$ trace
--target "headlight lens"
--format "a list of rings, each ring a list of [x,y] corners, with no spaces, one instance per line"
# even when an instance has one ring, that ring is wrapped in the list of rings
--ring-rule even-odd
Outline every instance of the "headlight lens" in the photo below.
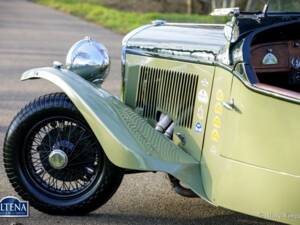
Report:
[[[75,43],[70,49],[67,55],[66,60],[66,68],[70,70],[79,75],[85,79],[97,85],[102,84],[105,79],[108,75],[110,70],[110,60],[107,49],[102,44],[95,41],[88,37]]]

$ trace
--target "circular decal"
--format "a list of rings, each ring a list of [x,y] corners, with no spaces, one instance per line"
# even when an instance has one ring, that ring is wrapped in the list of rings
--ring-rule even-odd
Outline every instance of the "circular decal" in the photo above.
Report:
[[[202,81],[201,79],[201,83],[203,87],[207,87],[209,84],[209,83],[207,79],[203,79]]]
[[[218,130],[214,129],[211,134],[211,139],[216,142],[218,142],[220,138],[220,135]]]
[[[209,100],[208,95],[206,90],[202,89],[203,90],[200,90],[197,97],[198,97],[199,102],[204,103],[202,104],[207,104]]]
[[[216,96],[217,101],[221,101],[219,102],[224,101],[225,97],[224,92],[222,90],[218,90]]]
[[[203,105],[200,105],[198,109],[197,110],[197,116],[199,120],[204,120],[204,110]]]
[[[197,133],[201,133],[202,131],[202,126],[200,122],[197,122],[195,126],[195,130]]]
[[[221,128],[222,122],[220,117],[219,116],[215,116],[213,120],[213,124],[215,128]]]
[[[223,111],[223,107],[222,107],[221,103],[217,102],[215,106],[215,113],[221,115],[222,115]]]

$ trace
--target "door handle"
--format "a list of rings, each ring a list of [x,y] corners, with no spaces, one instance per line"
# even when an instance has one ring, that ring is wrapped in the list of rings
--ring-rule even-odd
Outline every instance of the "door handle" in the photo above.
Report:
[[[232,99],[228,101],[225,101],[222,103],[224,107],[225,108],[229,110],[234,110],[235,108],[234,99]]]

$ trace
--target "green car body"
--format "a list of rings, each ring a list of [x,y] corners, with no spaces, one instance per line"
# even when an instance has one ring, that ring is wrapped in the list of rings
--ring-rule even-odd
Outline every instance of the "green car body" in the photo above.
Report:
[[[292,224],[300,224],[300,152],[298,148],[300,133],[299,125],[300,99],[261,88],[257,84],[251,74],[252,69],[248,59],[250,43],[257,31],[262,32],[271,27],[299,23],[299,19],[294,17],[289,21],[275,21],[247,25],[250,29],[240,26],[240,38],[232,43],[224,37],[224,25],[174,24],[159,22],[141,28],[131,33],[124,39],[122,56],[123,60],[122,89],[121,101],[102,89],[69,70],[61,68],[42,68],[30,70],[23,74],[22,80],[41,78],[48,80],[62,89],[79,110],[90,126],[111,162],[120,167],[132,170],[165,172],[175,177],[194,191],[197,195],[214,205],[255,216]],[[166,114],[176,123],[172,141],[154,129],[158,119],[158,112]]]

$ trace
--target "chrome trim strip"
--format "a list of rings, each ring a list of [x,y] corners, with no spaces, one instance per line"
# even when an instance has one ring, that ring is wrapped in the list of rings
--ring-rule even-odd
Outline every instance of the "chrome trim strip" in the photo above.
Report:
[[[122,64],[125,64],[126,56],[126,50],[127,44],[130,39],[131,38],[137,34],[137,33],[141,32],[146,29],[152,27],[156,25],[150,24],[143,26],[136,29],[132,31],[126,35],[125,36],[122,41],[122,56],[121,60]]]
[[[244,81],[238,73],[234,71],[231,71],[234,75],[236,77],[245,85],[245,87],[257,93],[263,94],[268,96],[271,97],[281,100],[285,100],[292,103],[296,104],[300,104],[300,99],[296,98],[295,98],[281,94],[267,90],[260,88],[256,86],[254,85],[256,84],[250,84],[250,82]]]
[[[211,27],[224,28],[225,26],[225,24],[213,24],[197,23],[179,23],[173,22],[175,23],[169,22],[167,22],[162,25],[173,26],[189,26],[194,27],[196,26]]]
[[[178,55],[166,55],[159,53],[149,52],[143,49],[135,48],[126,48],[126,54],[130,54],[143,56],[150,57],[160,58],[174,60],[185,62],[195,63],[209,65],[214,65],[215,61],[215,59],[211,60],[205,60],[204,58],[200,58],[186,57]],[[203,51],[199,51],[199,53],[209,56],[209,55],[211,56],[214,54],[212,53]],[[193,53],[188,52],[191,54]]]
[[[255,86],[255,84],[251,84],[250,81],[244,79],[238,72],[233,70],[231,67],[221,64],[217,62],[215,65],[226,70],[230,72],[236,77],[243,83],[245,87],[255,92],[263,94],[277,99],[284,100],[285,100],[292,103],[299,104],[300,104],[300,99],[296,98],[292,98],[292,97],[281,94],[267,90],[260,88]]]

